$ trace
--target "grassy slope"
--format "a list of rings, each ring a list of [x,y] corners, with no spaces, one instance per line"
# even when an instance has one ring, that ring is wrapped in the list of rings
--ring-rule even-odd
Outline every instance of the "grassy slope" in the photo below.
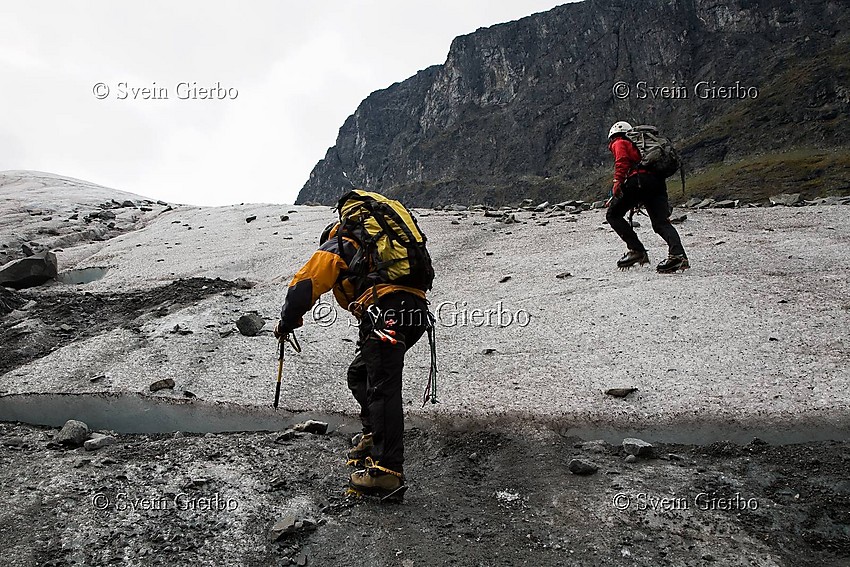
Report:
[[[850,195],[850,149],[841,148],[836,150],[798,149],[783,153],[773,153],[755,156],[750,156],[730,164],[721,163],[710,166],[686,178],[686,198],[694,196],[722,199],[739,199],[750,202],[762,201],[775,194],[786,192],[800,192],[806,199],[830,195]],[[677,177],[668,181],[669,194],[675,199],[681,198],[681,183]]]

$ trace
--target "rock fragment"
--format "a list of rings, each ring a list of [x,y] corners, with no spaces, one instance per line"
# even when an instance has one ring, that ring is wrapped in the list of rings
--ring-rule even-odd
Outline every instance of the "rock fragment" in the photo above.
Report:
[[[252,337],[259,334],[265,324],[264,319],[255,313],[250,313],[241,316],[236,322],[236,327],[242,335]]]
[[[580,444],[581,449],[592,453],[599,454],[607,454],[611,452],[611,448],[609,444],[603,440],[591,440]]]
[[[113,444],[117,441],[113,436],[98,434],[92,434],[92,438],[85,441],[83,445],[86,451],[93,451]]]
[[[638,457],[653,457],[655,450],[653,445],[640,439],[634,438],[626,438],[623,442],[623,447],[625,452],[630,455],[634,455]]]
[[[735,208],[739,205],[739,200],[722,200],[715,203],[714,206],[716,208]]]
[[[29,288],[40,285],[55,278],[58,273],[57,258],[51,251],[41,253],[9,262],[0,268],[0,285],[17,289]]]
[[[325,422],[314,420],[308,420],[302,423],[297,424],[291,428],[295,431],[316,434],[322,435],[326,434],[329,426],[329,424]]]
[[[580,459],[573,459],[568,463],[568,468],[571,473],[582,476],[591,475],[598,471],[598,466],[588,461]]]
[[[67,420],[59,432],[53,440],[54,443],[61,445],[73,447],[78,447],[84,444],[89,435],[89,428],[84,422],[76,420]]]
[[[176,386],[174,380],[170,378],[159,380],[149,385],[149,390],[152,392],[156,392],[165,389],[172,389]]]
[[[623,398],[634,392],[638,389],[633,387],[628,387],[624,388],[611,388],[605,391],[605,394],[614,397]]]
[[[801,194],[799,193],[788,194],[784,193],[784,194],[775,195],[768,198],[771,205],[775,206],[779,205],[784,206],[793,206],[801,202]]]

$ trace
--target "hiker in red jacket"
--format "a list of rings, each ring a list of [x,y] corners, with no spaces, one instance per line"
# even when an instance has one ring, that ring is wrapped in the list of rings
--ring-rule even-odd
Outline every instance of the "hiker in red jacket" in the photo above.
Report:
[[[658,273],[671,273],[689,268],[689,263],[678,233],[669,220],[670,209],[666,185],[664,178],[639,167],[641,157],[637,147],[625,134],[633,128],[628,122],[618,121],[609,130],[609,148],[614,156],[614,179],[611,198],[606,216],[607,221],[629,248],[617,264],[620,269],[627,269],[636,264],[642,265],[649,263],[648,253],[629,222],[624,217],[628,211],[643,204],[651,221],[653,230],[667,242],[669,252],[668,257],[657,266]]]

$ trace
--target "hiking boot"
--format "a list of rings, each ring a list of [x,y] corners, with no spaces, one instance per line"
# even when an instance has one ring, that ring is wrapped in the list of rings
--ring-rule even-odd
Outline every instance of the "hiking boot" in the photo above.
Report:
[[[367,433],[361,435],[357,443],[353,448],[349,450],[348,455],[349,462],[352,464],[359,465],[361,461],[367,457],[370,457],[373,449],[373,438],[371,433]]]
[[[400,500],[403,495],[404,477],[402,473],[380,466],[377,462],[373,462],[371,458],[366,458],[366,468],[355,472],[351,474],[349,484],[350,489],[360,494],[376,495],[384,498],[396,494]]]
[[[689,268],[689,262],[687,258],[684,254],[680,255],[675,255],[671,254],[657,266],[657,273],[674,273],[680,270],[684,271],[684,270]]]
[[[648,254],[645,250],[641,251],[629,250],[624,255],[617,263],[618,269],[623,270],[628,269],[637,264],[643,265],[649,263],[649,259]]]

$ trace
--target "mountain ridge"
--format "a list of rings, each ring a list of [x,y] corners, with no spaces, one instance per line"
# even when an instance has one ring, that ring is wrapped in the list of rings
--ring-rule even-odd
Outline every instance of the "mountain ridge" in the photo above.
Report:
[[[295,201],[330,204],[352,184],[398,197],[417,207],[456,203],[502,205],[529,197],[546,200],[602,197],[609,186],[610,164],[605,137],[609,124],[619,119],[656,124],[679,144],[699,196],[716,196],[727,189],[698,180],[709,167],[736,163],[764,153],[777,154],[802,148],[846,150],[841,123],[849,102],[848,17],[835,0],[779,2],[775,0],[651,0],[635,6],[614,0],[586,0],[454,38],[446,61],[368,96],[342,126],[336,143],[317,164]],[[740,99],[680,97],[638,98],[637,87],[641,80],[654,87],[685,87],[690,94],[699,81],[719,87],[739,85],[759,89],[757,98]],[[847,191],[849,184],[834,176],[804,189],[807,197]],[[797,191],[795,180],[780,176],[765,179],[774,192]],[[618,100],[611,89],[620,81],[632,88],[629,96]],[[741,198],[761,192],[759,186],[752,184],[737,189]],[[817,167],[802,172],[803,176],[818,175]]]

